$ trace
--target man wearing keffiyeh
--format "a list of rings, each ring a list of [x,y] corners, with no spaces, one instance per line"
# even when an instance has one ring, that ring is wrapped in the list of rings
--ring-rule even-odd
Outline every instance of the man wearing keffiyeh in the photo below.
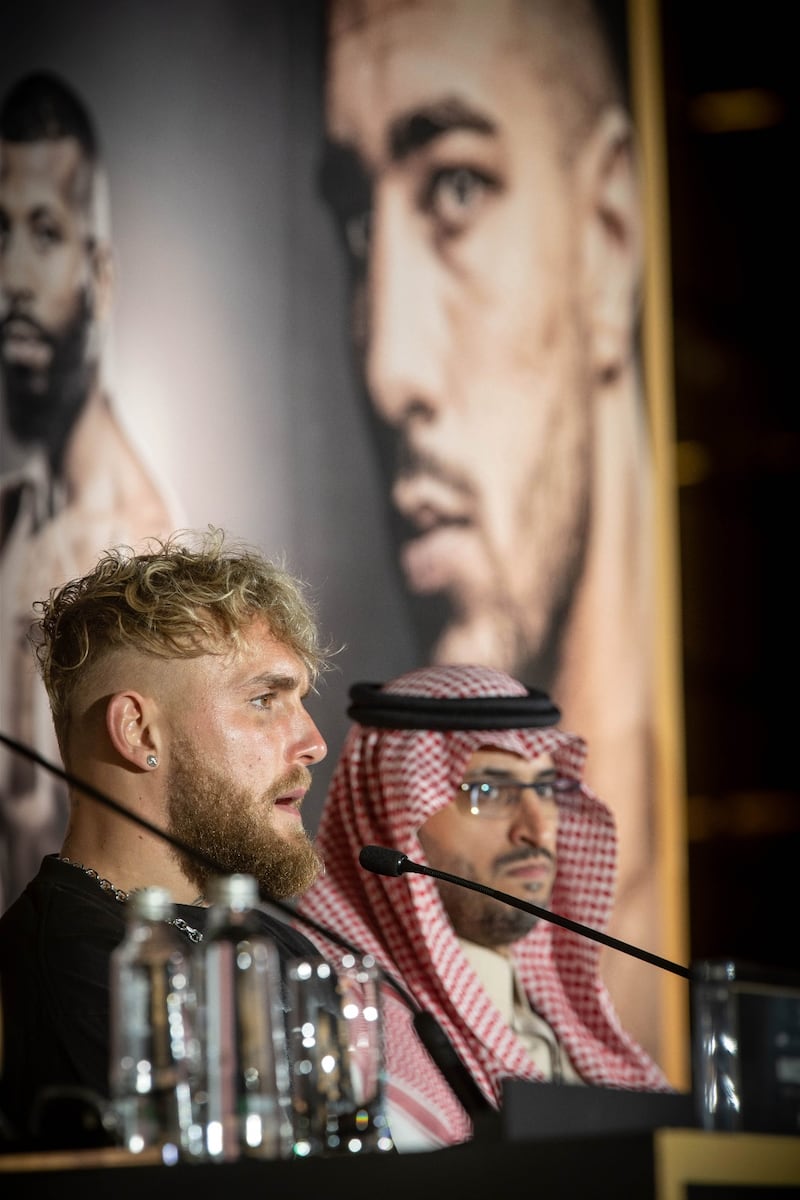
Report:
[[[385,845],[418,862],[517,896],[598,930],[605,930],[612,910],[618,843],[611,811],[581,780],[586,747],[582,738],[558,729],[559,711],[546,695],[497,670],[475,666],[439,666],[414,670],[383,686],[360,684],[351,689],[353,727],[347,736],[322,814],[316,843],[327,870],[300,901],[299,911],[324,922],[372,954],[389,973],[401,980],[421,1009],[434,1014],[488,1102],[499,1107],[504,1077],[663,1091],[671,1088],[660,1069],[622,1027],[600,975],[598,945],[592,940],[481,895],[416,874],[390,879],[364,871],[357,860],[364,845]],[[416,1035],[408,1005],[387,987],[384,1005],[389,1112],[399,1149],[431,1148],[468,1140],[473,1130],[468,1117]]]

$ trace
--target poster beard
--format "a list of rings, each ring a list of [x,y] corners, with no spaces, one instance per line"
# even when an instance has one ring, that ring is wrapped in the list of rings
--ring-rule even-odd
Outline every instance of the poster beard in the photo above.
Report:
[[[564,557],[559,572],[548,570],[551,591],[547,599],[547,618],[543,635],[531,637],[526,627],[525,612],[500,588],[484,597],[484,615],[491,614],[496,630],[505,630],[506,655],[491,664],[547,690],[553,688],[562,664],[564,637],[580,579],[585,567],[591,517],[588,493],[584,493],[576,504],[569,541],[570,553]],[[385,485],[384,506],[393,555],[397,594],[403,596],[418,649],[417,660],[432,664],[456,661],[442,649],[450,632],[468,620],[469,613],[460,594],[451,588],[425,593],[411,590],[400,565],[402,547],[413,532],[391,501],[391,483],[412,458],[400,434],[386,425],[377,415],[366,391],[362,389],[362,399]],[[459,661],[472,662],[476,655],[458,655]],[[519,553],[523,556],[529,551],[522,540]],[[575,451],[589,454],[584,445]]]
[[[24,319],[51,351],[49,364],[42,369],[9,362],[0,356],[8,428],[22,446],[39,445],[44,449],[53,464],[59,463],[71,431],[87,400],[97,367],[90,359],[89,349],[93,320],[91,301],[86,291],[81,291],[75,315],[67,328],[59,335],[53,335],[29,316],[12,311],[0,326],[0,345],[2,341],[6,322]]]
[[[296,831],[278,832],[271,821],[275,798],[307,782],[307,770],[299,768],[279,778],[260,796],[231,782],[229,778],[210,769],[191,745],[184,742],[177,746],[168,781],[168,826],[170,834],[219,864],[223,873],[241,873],[252,875],[268,895],[276,899],[287,899],[303,893],[316,879],[322,868],[321,860],[303,826],[298,822]],[[175,850],[176,857],[185,875],[204,893],[211,871],[190,855]]]

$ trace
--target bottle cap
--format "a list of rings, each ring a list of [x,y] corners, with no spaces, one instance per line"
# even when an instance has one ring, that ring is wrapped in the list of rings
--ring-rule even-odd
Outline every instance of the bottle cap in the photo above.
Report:
[[[167,889],[156,886],[151,886],[131,892],[128,902],[134,917],[151,920],[163,920],[170,919],[174,914],[173,900],[171,894]]]
[[[207,889],[207,897],[211,904],[223,904],[241,909],[253,907],[258,904],[259,898],[258,886],[255,878],[248,874],[237,873],[229,875],[213,877],[209,882]]]

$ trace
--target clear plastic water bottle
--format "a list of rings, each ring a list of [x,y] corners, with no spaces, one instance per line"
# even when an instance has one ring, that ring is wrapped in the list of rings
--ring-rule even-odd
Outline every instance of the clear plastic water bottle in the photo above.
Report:
[[[249,875],[237,874],[212,879],[207,894],[211,907],[203,953],[205,985],[205,1054],[208,1101],[207,1105],[206,1150],[212,1160],[225,1161],[245,1156],[269,1159],[289,1157],[292,1145],[291,1103],[279,955],[273,941],[264,931],[258,915],[259,898],[256,880]]]
[[[171,923],[175,912],[169,891],[154,886],[133,893],[128,902],[127,932],[110,957],[110,1091],[121,1143],[133,1152],[160,1145],[165,1161],[202,1156],[204,1145],[200,1113],[201,1064],[196,968],[191,949]]]

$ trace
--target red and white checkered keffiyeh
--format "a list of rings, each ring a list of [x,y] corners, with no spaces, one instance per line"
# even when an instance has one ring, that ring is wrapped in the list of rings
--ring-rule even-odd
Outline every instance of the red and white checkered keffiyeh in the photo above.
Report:
[[[525,1048],[494,1007],[461,950],[432,878],[415,875],[387,878],[363,870],[357,859],[364,845],[388,846],[427,866],[417,831],[431,815],[451,802],[473,752],[487,746],[533,758],[549,751],[559,772],[580,781],[586,752],[583,739],[555,728],[445,732],[381,729],[354,724],[347,735],[321,818],[317,841],[327,872],[303,898],[298,908],[367,950],[409,990],[421,1008],[434,1013],[485,1095],[498,1106],[503,1078],[542,1079]],[[513,947],[518,974],[536,1011],[548,1021],[583,1079],[590,1084],[652,1090],[670,1090],[660,1069],[622,1028],[599,972],[599,945],[592,940],[542,921]],[[618,845],[611,811],[581,782],[579,790],[560,805],[556,877],[550,904],[553,911],[599,930],[606,929],[613,902]],[[407,1007],[387,991],[384,1007],[389,1100],[442,1146],[470,1137],[469,1121],[417,1037]],[[402,695],[469,698],[526,694],[526,689],[507,675],[486,667],[444,666],[413,670],[381,690]]]

